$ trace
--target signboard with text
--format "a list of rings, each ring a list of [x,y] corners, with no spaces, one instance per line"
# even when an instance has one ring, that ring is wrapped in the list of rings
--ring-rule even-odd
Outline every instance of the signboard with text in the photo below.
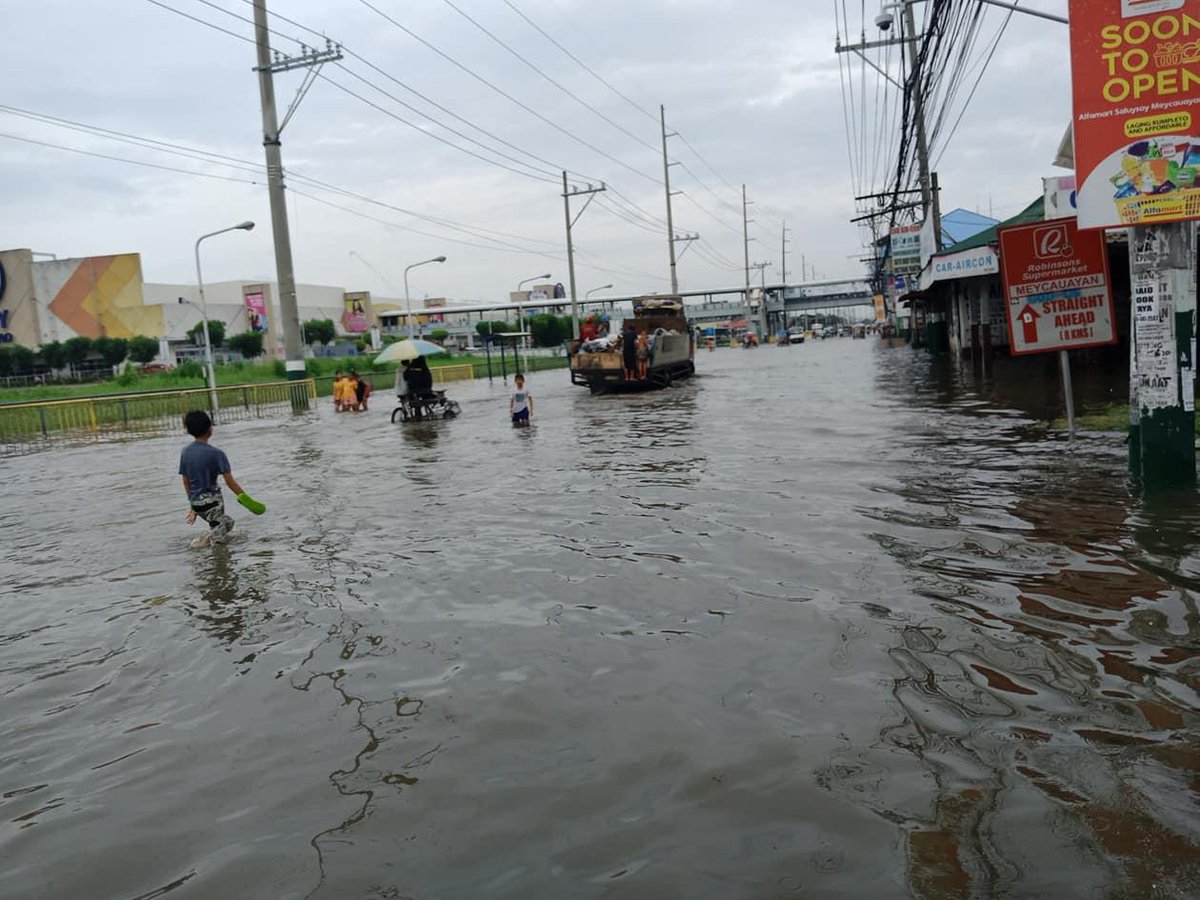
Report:
[[[894,274],[903,275],[918,274],[921,270],[921,223],[895,226],[890,230],[890,242],[891,270]]]
[[[1200,0],[1070,0],[1069,9],[1073,94],[1073,135],[1079,227],[1087,229],[1170,222],[1200,217]]]
[[[1111,344],[1117,341],[1104,234],[1096,231],[1081,232],[1072,218],[1001,228],[998,233],[1011,353],[1017,355]]]

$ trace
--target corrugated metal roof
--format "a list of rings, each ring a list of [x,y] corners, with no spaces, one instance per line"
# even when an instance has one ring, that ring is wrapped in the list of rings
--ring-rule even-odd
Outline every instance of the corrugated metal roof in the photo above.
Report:
[[[998,228],[1044,220],[1045,213],[1045,203],[1044,196],[1039,196],[1020,213],[1009,219],[999,223],[957,243],[935,255],[942,256],[998,243]]]

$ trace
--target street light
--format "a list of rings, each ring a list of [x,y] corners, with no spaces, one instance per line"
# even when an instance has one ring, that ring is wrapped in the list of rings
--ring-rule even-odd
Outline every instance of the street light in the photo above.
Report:
[[[447,258],[443,255],[409,265],[404,270],[404,284],[406,307],[406,314],[408,335],[410,339],[414,338],[414,328],[408,282],[408,270],[424,265],[432,263],[444,263]]]
[[[225,228],[200,236],[195,243],[195,256],[198,290],[200,299],[202,320],[205,343],[205,352],[207,371],[207,377],[210,395],[210,404],[214,421],[218,413],[218,402],[216,388],[215,369],[210,338],[205,294],[201,271],[200,252],[200,246],[201,242],[211,237],[235,230],[252,230],[255,226],[255,222],[247,220],[236,225]]]
[[[615,285],[611,284],[606,285],[594,288],[585,292],[585,303],[589,302],[591,294],[601,290],[611,289]]]
[[[530,283],[542,279],[548,279],[552,277],[551,273],[546,273],[540,275],[531,277],[518,282],[517,293],[519,295],[524,284]],[[518,298],[518,332],[523,332],[523,301]],[[521,338],[522,349],[525,349],[526,342],[524,337]],[[527,357],[525,361],[527,369]]]

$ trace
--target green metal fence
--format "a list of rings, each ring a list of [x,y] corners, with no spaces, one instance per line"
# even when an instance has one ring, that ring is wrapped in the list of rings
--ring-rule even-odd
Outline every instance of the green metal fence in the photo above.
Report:
[[[84,398],[0,404],[0,456],[14,456],[68,444],[116,440],[182,431],[182,416],[190,410],[203,410],[210,413],[218,424],[269,417],[291,412],[297,408],[309,408],[316,395],[315,386],[311,380],[223,386],[216,389],[217,409],[213,412],[211,395],[207,388],[93,396]]]

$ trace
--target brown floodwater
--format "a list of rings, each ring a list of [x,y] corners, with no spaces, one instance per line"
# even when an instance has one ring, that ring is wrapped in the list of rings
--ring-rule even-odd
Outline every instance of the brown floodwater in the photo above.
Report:
[[[1190,490],[1145,501],[1129,483],[1120,435],[1066,439],[1044,425],[1058,404],[1053,368],[1025,382],[984,383],[908,349],[846,339],[796,347],[700,352],[695,380],[644,396],[592,397],[555,371],[534,377],[535,428],[509,429],[503,383],[452,386],[464,412],[457,421],[390,425],[385,395],[364,415],[314,414],[217,428],[240,481],[270,508],[259,519],[233,505],[240,534],[227,548],[193,550],[175,465],[183,436],[63,449],[1,462],[0,563],[0,898],[418,900],[568,898],[1190,898],[1200,890],[1200,503]]]

